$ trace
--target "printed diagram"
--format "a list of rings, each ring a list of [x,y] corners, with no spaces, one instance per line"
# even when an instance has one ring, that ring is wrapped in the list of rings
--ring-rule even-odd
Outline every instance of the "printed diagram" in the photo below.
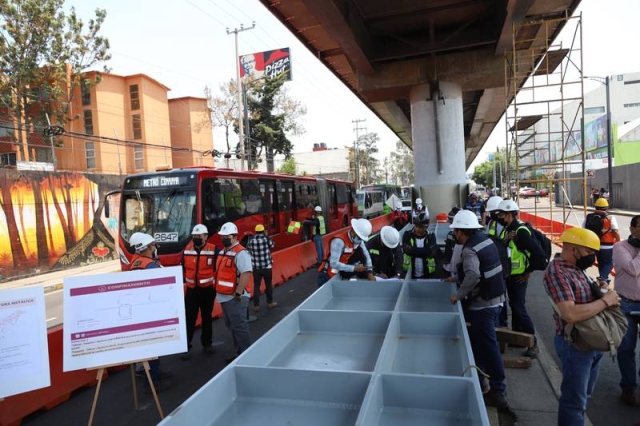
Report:
[[[85,301],[79,305],[80,309],[76,312],[74,320],[76,331],[87,331],[156,320],[171,317],[174,313],[174,303],[171,299],[172,286],[158,287],[152,289],[136,290],[126,290],[112,296],[107,293],[100,293],[84,296]]]
[[[7,341],[11,340],[14,345],[16,342],[16,338],[23,337],[25,341],[27,334],[31,331],[25,317],[26,311],[22,310],[16,310],[4,316],[0,316],[0,350],[4,347]]]

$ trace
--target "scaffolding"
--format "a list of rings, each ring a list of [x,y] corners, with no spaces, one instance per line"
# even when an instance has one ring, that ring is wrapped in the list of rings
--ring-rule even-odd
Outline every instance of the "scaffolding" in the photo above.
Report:
[[[582,212],[586,214],[587,194],[585,166],[584,125],[582,23],[581,15],[563,18],[531,20],[512,25],[512,50],[505,55],[506,128],[507,136],[506,163],[506,182],[510,197],[518,202],[521,211],[530,212],[538,218],[539,213],[561,223],[561,227],[548,225],[543,231],[556,238],[564,229],[569,221],[573,225],[581,225],[581,220],[575,213],[574,205],[582,203]],[[581,197],[571,200],[569,194],[570,185],[582,185]],[[570,178],[570,172],[583,172],[581,178]]]

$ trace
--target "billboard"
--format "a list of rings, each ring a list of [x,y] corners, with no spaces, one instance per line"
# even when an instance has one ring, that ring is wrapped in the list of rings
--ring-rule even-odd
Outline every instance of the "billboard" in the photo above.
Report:
[[[282,48],[280,49],[243,55],[239,57],[240,76],[254,78],[268,77],[270,78],[278,76],[284,73],[287,80],[291,80],[291,61],[289,48]]]

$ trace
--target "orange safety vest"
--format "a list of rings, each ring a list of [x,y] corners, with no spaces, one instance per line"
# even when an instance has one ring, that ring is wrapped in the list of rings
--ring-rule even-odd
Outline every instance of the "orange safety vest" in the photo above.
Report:
[[[604,213],[603,218],[603,223],[602,234],[600,238],[601,243],[605,245],[610,246],[617,242],[614,230],[611,229],[611,220],[606,212],[598,210],[595,210],[596,213]]]
[[[229,249],[219,253],[216,264],[215,285],[215,289],[217,293],[228,295],[234,294],[236,289],[239,276],[235,260],[238,253],[245,250],[244,246],[237,244]],[[252,281],[250,278],[245,289],[251,296],[252,293]]]
[[[134,270],[147,269],[148,265],[153,263],[157,265],[157,263],[154,259],[137,254],[133,256],[131,265],[130,270]]]
[[[351,241],[346,241],[343,239],[345,246],[339,260],[340,263],[349,264],[349,260],[355,253],[356,249]],[[318,269],[319,272],[326,272],[330,279],[339,273],[339,271],[333,268],[331,268],[329,260],[331,256],[330,252],[321,264]]]
[[[199,252],[195,249],[193,241],[188,243],[183,252],[183,264],[185,272],[185,283],[188,288],[195,288],[196,284],[200,287],[209,287],[213,285],[215,274],[215,246],[207,242]]]

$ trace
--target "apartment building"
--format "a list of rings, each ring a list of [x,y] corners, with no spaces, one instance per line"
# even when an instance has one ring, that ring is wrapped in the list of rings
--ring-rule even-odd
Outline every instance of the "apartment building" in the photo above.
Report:
[[[193,97],[174,99],[168,99],[169,88],[145,74],[123,76],[110,73],[99,73],[99,83],[77,88],[69,108],[70,121],[64,125],[65,134],[57,137],[54,145],[48,138],[34,132],[29,134],[29,143],[35,153],[35,164],[43,165],[42,169],[51,170],[54,163],[56,170],[79,171],[113,174],[129,174],[153,170],[160,165],[175,167],[194,165],[214,166],[213,157],[203,157],[202,152],[213,149],[213,137],[210,125],[205,125],[208,116],[206,99]],[[20,147],[4,145],[1,161],[6,165],[18,168],[39,168],[16,160],[16,154]],[[9,139],[12,131],[5,125],[0,140]],[[97,76],[94,71],[86,74],[93,81]],[[55,162],[51,154],[55,150]]]

